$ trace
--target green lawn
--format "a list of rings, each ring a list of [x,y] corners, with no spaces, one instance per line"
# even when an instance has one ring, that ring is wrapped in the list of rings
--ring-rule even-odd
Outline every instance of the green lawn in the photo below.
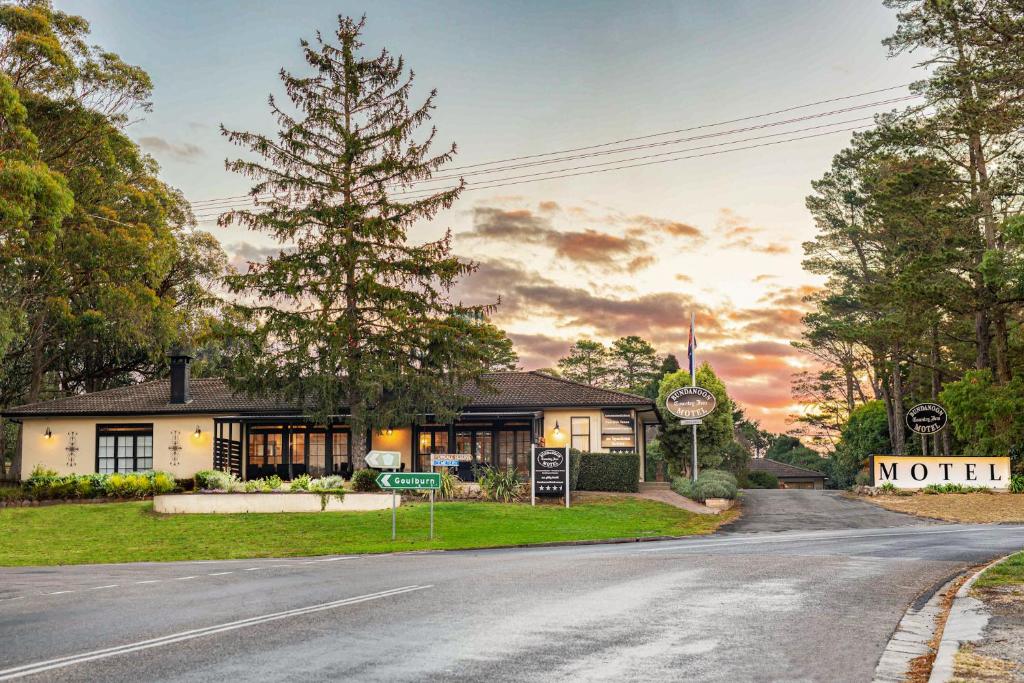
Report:
[[[973,585],[974,588],[984,588],[1000,586],[1011,584],[1024,584],[1024,552],[1013,555],[1003,562],[985,571]]]
[[[503,504],[467,502],[437,503],[435,514],[436,540],[428,540],[429,504],[405,503],[398,510],[398,541],[390,541],[391,511],[365,512],[208,515],[158,515],[152,512],[151,501],[0,509],[0,566],[40,565],[247,558],[472,548],[557,541],[672,535],[681,536],[708,533],[735,514],[697,515],[655,501],[611,497],[579,503],[568,510],[554,505]]]

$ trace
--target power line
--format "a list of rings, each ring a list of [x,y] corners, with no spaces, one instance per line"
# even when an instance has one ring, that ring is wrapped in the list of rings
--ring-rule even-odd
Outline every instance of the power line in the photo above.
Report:
[[[593,169],[547,176],[543,178],[536,178],[497,183],[483,183],[476,185],[467,185],[464,191],[470,191],[490,189],[563,178],[591,175],[625,169],[656,165],[689,159],[700,158],[794,142],[862,129],[869,126],[863,125],[848,128],[762,143],[729,149],[644,162],[623,165],[600,169]],[[457,186],[451,186],[427,191],[409,191],[412,196],[404,197],[405,200],[412,201],[430,196],[439,192],[452,189]],[[212,213],[210,218],[202,218],[206,222],[214,220],[213,216],[220,216]],[[558,173],[557,170],[550,173]]]
[[[904,88],[910,84],[902,84],[895,86],[827,99],[772,111],[718,122],[702,124],[690,127],[626,138],[585,146],[529,155],[525,155],[461,166],[449,167],[444,172],[498,165],[508,162],[554,156],[592,149],[596,149],[678,133],[686,132],[757,119],[839,101],[843,101]],[[910,95],[856,106],[851,108],[837,110],[794,119],[789,122],[800,121],[847,111],[915,99],[919,95]],[[213,205],[227,200],[251,198],[251,194],[229,197],[213,198],[191,202],[196,209],[209,208]],[[613,154],[613,149],[593,154]],[[723,131],[711,135],[726,135],[731,131]],[[670,140],[654,145],[673,144]],[[766,125],[783,125],[783,121]],[[628,151],[635,148],[626,148],[618,151]],[[533,163],[556,163],[551,161]],[[443,179],[439,177],[430,180],[438,180]],[[750,129],[737,129],[741,131]],[[472,174],[482,173],[477,171]]]
[[[910,96],[830,111],[782,121],[767,123],[708,134],[604,151],[476,171],[465,175],[491,175],[507,170],[512,170],[623,153],[628,151],[670,146],[684,142],[733,135],[740,132],[758,130],[831,116],[837,114],[917,98]],[[478,183],[490,183],[548,174],[657,157],[688,151],[718,147],[813,130],[869,120],[873,117],[862,117],[779,132],[763,136],[757,136],[690,148],[599,163],[544,171],[538,173],[498,178],[484,179]],[[198,218],[206,218],[223,212],[237,207],[237,202],[226,201],[222,204],[200,207]],[[423,183],[460,179],[459,175],[433,177],[412,183],[417,186]],[[417,188],[413,187],[393,194],[399,196],[441,188]],[[212,210],[216,213],[201,213]],[[260,198],[270,198],[269,194]]]

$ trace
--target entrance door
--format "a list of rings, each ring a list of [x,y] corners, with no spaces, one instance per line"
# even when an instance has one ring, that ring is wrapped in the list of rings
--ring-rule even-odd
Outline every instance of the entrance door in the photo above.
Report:
[[[475,481],[474,469],[487,465],[492,467],[495,463],[494,456],[493,429],[460,429],[456,432],[455,453],[472,455],[470,462],[460,462],[457,474],[464,481]]]

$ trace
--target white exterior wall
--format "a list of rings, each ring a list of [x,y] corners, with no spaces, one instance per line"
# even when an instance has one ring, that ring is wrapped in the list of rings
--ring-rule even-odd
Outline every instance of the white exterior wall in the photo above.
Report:
[[[26,480],[38,464],[62,474],[96,474],[96,427],[102,424],[136,424],[153,426],[153,469],[170,473],[179,478],[188,478],[196,472],[213,467],[213,417],[209,415],[162,415],[154,416],[57,417],[51,418],[23,418],[22,423],[21,443],[22,453],[21,477]],[[177,466],[172,466],[169,447],[174,430],[179,431],[178,442],[181,447]],[[76,433],[77,450],[74,466],[68,466],[68,447],[72,432]],[[44,431],[49,428],[53,435],[47,439]],[[194,434],[197,425],[201,430],[198,438]]]
[[[563,409],[544,410],[544,443],[549,446],[560,447],[571,445],[571,417],[590,417],[590,452],[606,452],[610,450],[601,446],[602,409]],[[640,480],[644,482],[645,457],[643,435],[642,436],[643,425],[639,423],[637,413],[633,411],[635,430],[635,450],[640,456]],[[560,432],[560,437],[556,438],[554,431],[557,422]]]

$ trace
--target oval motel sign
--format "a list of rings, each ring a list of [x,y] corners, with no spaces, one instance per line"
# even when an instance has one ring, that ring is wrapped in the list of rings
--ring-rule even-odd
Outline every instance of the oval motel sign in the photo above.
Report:
[[[674,390],[666,397],[665,408],[673,415],[682,419],[701,419],[712,413],[716,406],[715,396],[709,390],[696,386],[685,386]]]
[[[948,417],[944,408],[936,403],[921,403],[908,410],[905,416],[906,425],[912,431],[918,434],[931,434],[939,432],[947,425]]]

